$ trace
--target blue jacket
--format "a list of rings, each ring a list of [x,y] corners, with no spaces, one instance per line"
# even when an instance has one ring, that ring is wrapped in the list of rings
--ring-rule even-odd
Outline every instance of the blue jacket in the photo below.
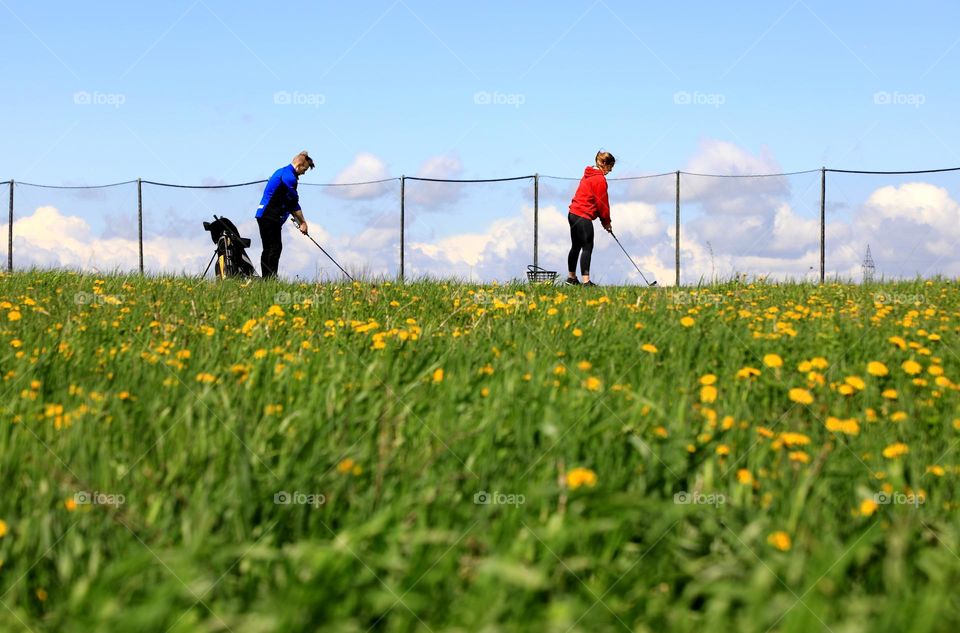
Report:
[[[261,201],[256,213],[256,218],[262,217],[276,220],[282,223],[287,220],[291,212],[301,210],[297,189],[298,177],[292,164],[288,165],[275,171],[266,184]]]

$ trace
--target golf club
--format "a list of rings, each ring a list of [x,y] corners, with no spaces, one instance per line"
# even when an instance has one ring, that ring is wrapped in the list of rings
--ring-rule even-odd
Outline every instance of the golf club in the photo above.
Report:
[[[657,281],[649,282],[643,273],[626,251],[612,230],[608,231],[620,247],[624,254],[630,261],[632,263],[647,285],[652,287],[657,285]]]
[[[356,281],[354,279],[322,246],[307,233],[304,234],[329,258],[343,273],[346,277],[352,281]],[[299,228],[300,224],[295,217],[291,216],[291,221]]]

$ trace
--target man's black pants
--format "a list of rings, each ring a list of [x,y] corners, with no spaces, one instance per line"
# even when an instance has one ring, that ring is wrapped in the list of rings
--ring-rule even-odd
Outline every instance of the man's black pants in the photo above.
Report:
[[[261,275],[263,278],[276,277],[282,248],[281,230],[282,231],[282,222],[269,218],[261,217],[257,218],[263,249],[261,257]]]

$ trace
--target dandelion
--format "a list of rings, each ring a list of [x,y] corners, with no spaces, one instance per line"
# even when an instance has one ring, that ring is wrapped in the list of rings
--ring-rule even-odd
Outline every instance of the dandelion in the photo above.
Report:
[[[242,334],[249,335],[255,327],[256,327],[257,323],[256,319],[248,319],[244,324],[241,329]]]
[[[481,396],[485,398],[489,396],[490,391],[488,387],[483,387],[481,390]]]
[[[695,323],[695,319],[689,316],[685,316],[679,320],[683,327],[688,328],[692,327]]]
[[[441,383],[444,379],[444,370],[441,368],[437,368],[432,375],[432,379],[433,383]]]
[[[342,474],[345,474],[353,471],[356,465],[355,461],[350,458],[346,458],[338,463],[337,467],[337,471]]]
[[[716,454],[719,456],[728,456],[730,453],[730,447],[724,444],[721,444],[716,447]]]
[[[268,310],[266,314],[268,317],[271,316],[281,317],[285,316],[285,313],[281,306],[274,304]]]
[[[859,508],[859,513],[863,516],[867,517],[871,516],[875,513],[878,508],[877,502],[871,499],[865,499],[861,501]]]
[[[896,389],[886,389],[881,394],[883,398],[890,400],[894,400],[898,399],[898,393]]]
[[[772,546],[781,551],[787,551],[791,549],[792,543],[790,536],[785,531],[777,531],[768,535],[767,542]]]
[[[72,512],[76,510],[77,504],[74,498],[71,497],[65,500],[64,505],[68,512]]]
[[[804,434],[793,432],[784,432],[779,435],[779,440],[789,447],[806,445],[810,444],[810,438]]]
[[[601,380],[592,376],[587,378],[584,382],[584,387],[590,391],[599,391],[602,386]]]
[[[777,354],[770,353],[772,354],[767,354],[763,357],[763,361],[764,365],[770,368],[779,368],[783,366],[783,361],[781,357]]]
[[[812,404],[814,400],[812,394],[807,389],[799,388],[793,388],[789,390],[789,399],[794,402],[807,405]]]
[[[205,384],[210,384],[215,383],[217,379],[215,375],[208,373],[202,372],[197,374],[196,381]]]
[[[581,329],[579,328],[574,328],[572,332],[573,336],[576,337],[581,337],[583,333]]]
[[[705,385],[701,387],[700,396],[701,402],[709,404],[715,402],[717,398],[718,394],[717,388],[711,385]]]
[[[736,378],[741,379],[752,379],[761,375],[761,371],[757,369],[750,367],[744,367],[736,372]]]
[[[658,352],[658,348],[654,345],[649,343],[641,346],[641,350],[652,354],[656,354]]]
[[[896,422],[900,422],[904,421],[908,419],[908,413],[901,411],[896,411],[891,416],[891,421]]]
[[[35,594],[37,598],[40,602],[45,602],[48,598],[48,592],[41,587],[36,590]]]
[[[5,537],[8,531],[8,527],[6,522],[2,520],[0,520],[0,538],[1,538]]]
[[[912,375],[920,374],[923,369],[921,365],[915,361],[911,360],[906,360],[908,361],[903,362],[901,366],[905,373]]]
[[[856,419],[841,419],[830,416],[826,420],[825,425],[828,431],[842,433],[848,435],[858,435],[860,431],[860,426]]]
[[[937,465],[927,467],[926,472],[934,475],[938,477],[943,477],[945,473],[945,469],[941,466]]]
[[[896,346],[901,350],[905,350],[907,347],[907,343],[902,337],[898,336],[893,336],[889,338],[888,337],[888,341]]]
[[[885,458],[890,459],[894,459],[908,453],[910,448],[905,444],[901,442],[898,442],[890,445],[883,449],[882,453]]]
[[[587,468],[577,467],[567,473],[566,478],[566,482],[568,487],[573,490],[585,485],[589,487],[594,487],[597,482],[597,476],[595,472]]]
[[[658,426],[654,428],[654,434],[661,438],[667,438],[669,434],[666,428],[662,426]]]
[[[865,389],[866,385],[864,380],[858,376],[848,376],[845,380],[846,384],[857,390],[861,390]]]
[[[790,461],[802,463],[809,463],[810,459],[809,455],[803,451],[791,451],[788,456]]]
[[[753,476],[749,470],[745,469],[739,469],[736,474],[737,480],[740,484],[745,485],[752,485],[754,481]]]
[[[870,361],[867,366],[867,372],[871,375],[881,377],[888,375],[889,371],[887,367],[884,363],[877,361]]]
[[[8,320],[12,322],[12,321],[16,321],[21,319],[21,314],[18,310],[14,309],[9,311],[7,315]]]
[[[700,385],[713,385],[716,383],[717,379],[716,375],[712,374],[706,374],[699,379]]]

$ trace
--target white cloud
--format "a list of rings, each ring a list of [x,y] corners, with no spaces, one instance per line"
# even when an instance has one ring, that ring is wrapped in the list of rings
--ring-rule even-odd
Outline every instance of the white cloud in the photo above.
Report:
[[[387,164],[377,156],[369,153],[361,153],[356,156],[351,164],[339,172],[332,182],[338,185],[348,185],[349,183],[368,182],[387,179],[391,178]],[[345,199],[374,199],[386,194],[390,189],[389,183],[376,183],[364,185],[325,187],[325,193],[332,196]]]
[[[452,205],[460,199],[464,187],[464,183],[442,183],[415,181],[407,181],[405,194],[413,215],[419,210],[434,211],[445,206]],[[426,160],[416,172],[416,176],[422,178],[445,179],[458,179],[462,177],[463,171],[463,166],[459,157],[454,154],[446,154],[432,157]]]

